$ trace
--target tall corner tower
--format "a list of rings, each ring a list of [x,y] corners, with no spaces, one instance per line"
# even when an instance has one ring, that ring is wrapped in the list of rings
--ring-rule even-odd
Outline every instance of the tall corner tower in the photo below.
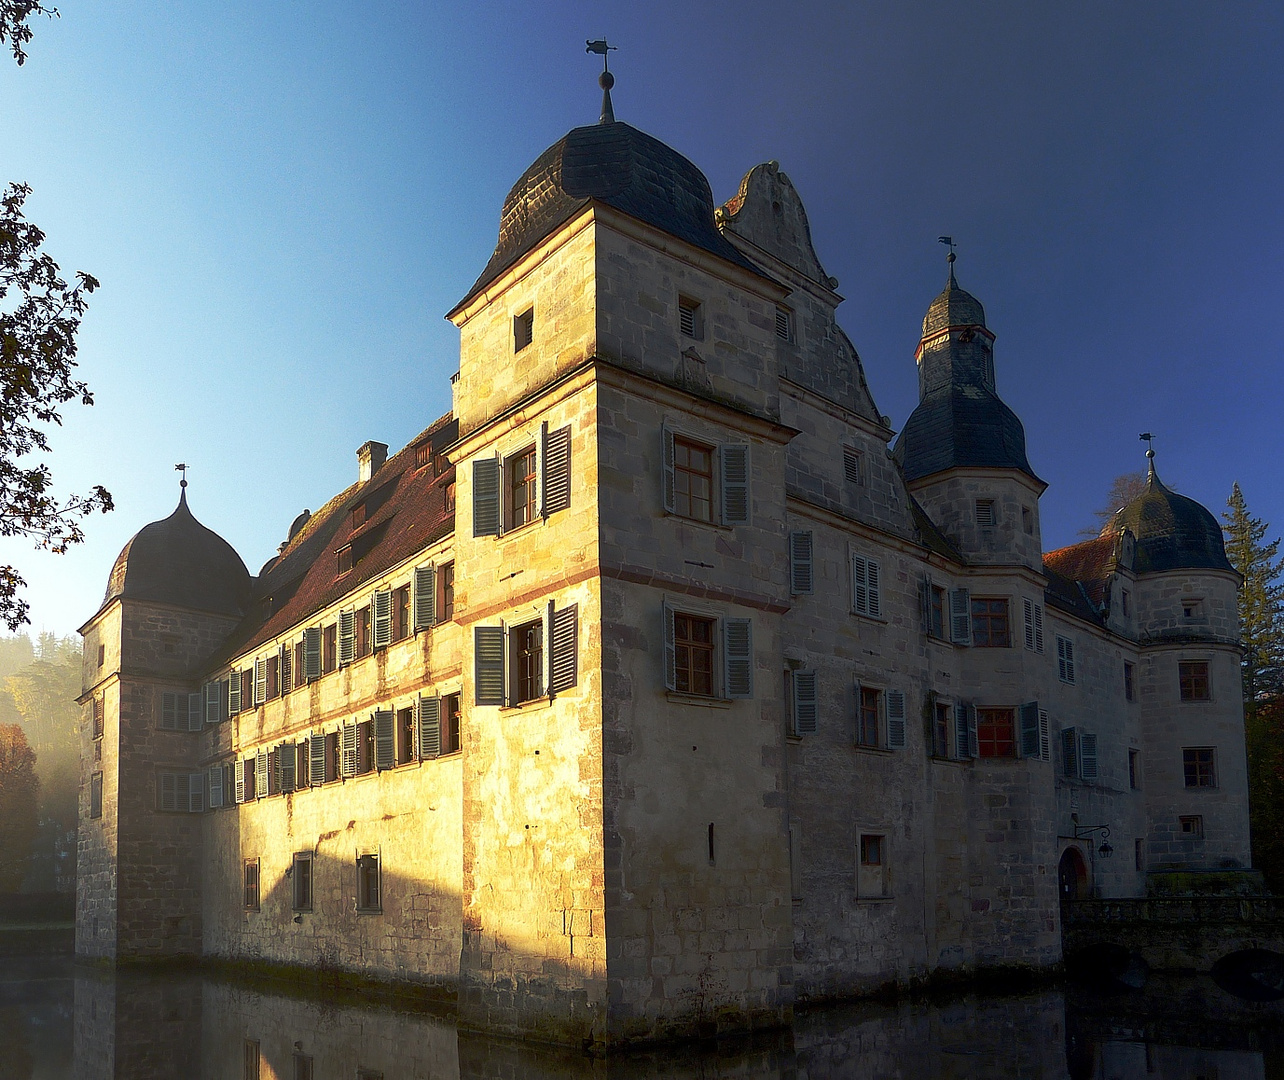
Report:
[[[204,810],[204,787],[199,766],[205,738],[198,679],[202,668],[225,641],[250,603],[251,577],[232,546],[192,517],[184,490],[173,514],[142,529],[124,547],[113,566],[102,606],[81,629],[84,641],[82,756],[76,919],[76,955],[115,961],[200,953],[201,942],[201,827],[193,811]]]

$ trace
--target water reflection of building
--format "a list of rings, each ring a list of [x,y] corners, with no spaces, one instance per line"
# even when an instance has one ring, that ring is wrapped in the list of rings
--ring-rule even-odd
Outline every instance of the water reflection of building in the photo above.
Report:
[[[916,353],[921,397],[896,443],[835,312],[841,298],[817,257],[800,195],[774,162],[755,167],[721,209],[693,163],[606,110],[601,124],[575,129],[538,158],[505,200],[497,251],[452,316],[462,334],[452,410],[391,457],[381,442],[360,446],[358,482],[294,525],[257,577],[186,506],[141,530],[116,560],[103,606],[85,627],[85,724],[77,951],[121,960],[183,954],[347,972],[457,996],[462,1016],[476,1027],[598,1044],[784,1023],[794,1004],[990,965],[1050,966],[1060,959],[1058,888],[1135,897],[1152,871],[1243,866],[1249,857],[1233,574],[1212,514],[1150,475],[1146,490],[1093,541],[1044,555],[1040,537],[1041,482],[1027,459],[1022,423],[997,395],[992,330],[953,272],[926,312]],[[275,489],[289,490],[292,463],[272,462]]]

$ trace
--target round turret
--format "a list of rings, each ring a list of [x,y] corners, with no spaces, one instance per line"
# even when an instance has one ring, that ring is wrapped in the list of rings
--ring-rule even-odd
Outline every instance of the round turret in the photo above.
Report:
[[[246,612],[251,596],[251,577],[241,558],[227,542],[193,518],[183,490],[176,510],[168,517],[143,527],[125,546],[112,567],[103,606],[117,598],[149,601],[216,614],[239,616]]]
[[[1151,456],[1146,491],[1117,512],[1103,528],[1102,535],[1130,530],[1136,538],[1134,566],[1139,573],[1184,569],[1234,570],[1226,556],[1222,529],[1211,512],[1194,500],[1174,492],[1160,482]]]
[[[951,261],[950,273],[946,288],[933,300],[923,320],[922,337],[926,338],[950,327],[986,326],[984,308],[980,301],[960,287],[955,278]]]

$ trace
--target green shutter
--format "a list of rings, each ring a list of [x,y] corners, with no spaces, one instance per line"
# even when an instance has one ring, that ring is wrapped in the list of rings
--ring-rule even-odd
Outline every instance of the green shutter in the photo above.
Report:
[[[376,710],[373,715],[375,751],[375,768],[380,771],[393,768],[395,764],[395,716],[392,710]]]
[[[727,698],[753,698],[753,652],[751,619],[727,618],[722,621],[724,659],[724,686]]]
[[[441,718],[441,703],[439,698],[419,697],[417,704],[417,728],[418,756],[425,761],[440,756],[441,740],[440,722]]]
[[[474,460],[472,480],[473,492],[473,537],[499,534],[501,525],[500,518],[500,463],[496,457],[483,457]]]
[[[435,600],[435,566],[430,565],[416,568],[414,572],[414,608],[413,612],[414,628],[417,632],[431,627],[436,623]]]
[[[505,635],[503,626],[475,626],[475,700],[477,705],[504,705],[504,647]]]

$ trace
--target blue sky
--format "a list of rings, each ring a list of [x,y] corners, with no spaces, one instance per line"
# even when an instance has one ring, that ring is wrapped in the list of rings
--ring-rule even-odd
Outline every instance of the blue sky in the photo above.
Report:
[[[26,180],[35,190],[26,207],[66,272],[84,268],[102,281],[81,330],[81,371],[96,392],[95,408],[68,407],[51,459],[61,491],[106,484],[119,509],[89,522],[89,542],[62,559],[0,544],[29,580],[34,628],[69,633],[96,610],[115,554],[141,525],[168,514],[178,498],[174,462],[189,463],[193,512],[237,547],[253,572],[272,554],[299,510],[317,507],[356,476],[355,449],[369,438],[400,446],[448,408],[459,336],[444,318],[491,254],[503,196],[532,159],[571,128],[597,119],[599,60],[584,53],[585,37],[611,38],[617,116],[669,143],[704,169],[720,202],[756,162],[778,159],[806,201],[818,254],[848,300],[839,310],[880,408],[899,428],[917,401],[913,356],[923,312],[945,280],[941,233],[957,238],[959,282],[982,299],[995,334],[998,390],[1025,422],[1032,466],[1051,485],[1041,503],[1045,548],[1072,542],[1117,474],[1145,466],[1138,431],[1154,431],[1161,477],[1219,513],[1236,479],[1255,513],[1283,532],[1280,345],[1272,327],[1283,293],[1284,7],[1262,3],[687,3],[201,3],[67,1],[58,20],[38,23],[26,67],[0,64],[0,181]]]

